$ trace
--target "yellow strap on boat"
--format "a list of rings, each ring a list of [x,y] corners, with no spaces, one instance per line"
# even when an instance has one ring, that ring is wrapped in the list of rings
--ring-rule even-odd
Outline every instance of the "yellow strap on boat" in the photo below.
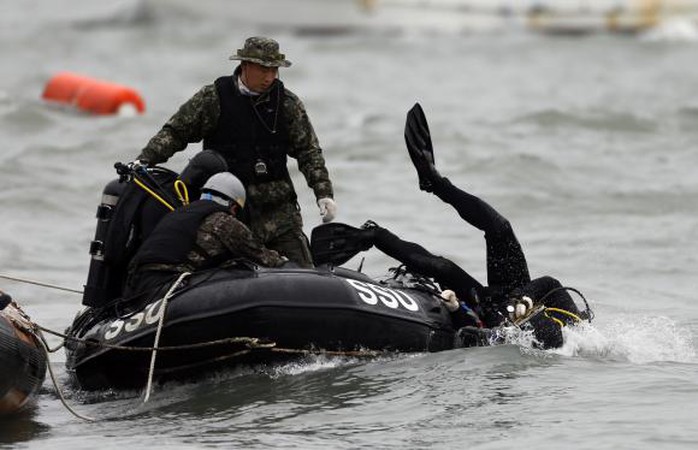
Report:
[[[160,202],[165,206],[173,212],[175,208],[171,205],[165,200],[151,189],[139,180],[138,179],[134,177],[133,179],[136,184]]]
[[[183,205],[189,205],[189,197],[188,190],[186,184],[181,180],[179,179],[174,182],[174,188],[177,195]]]

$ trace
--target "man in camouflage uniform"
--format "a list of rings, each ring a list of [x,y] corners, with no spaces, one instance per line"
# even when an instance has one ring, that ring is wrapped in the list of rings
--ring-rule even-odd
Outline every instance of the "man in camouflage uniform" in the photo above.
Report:
[[[225,157],[230,170],[242,181],[247,190],[248,204],[246,221],[257,238],[264,244],[303,266],[312,267],[312,261],[299,210],[296,193],[287,169],[287,156],[297,159],[299,169],[314,192],[324,222],[332,221],[336,213],[332,186],[318,140],[301,100],[284,86],[278,78],[278,68],[291,66],[275,40],[262,37],[252,37],[229,59],[242,61],[232,75],[218,78],[215,83],[204,87],[182,106],[150,141],[138,157],[141,163],[154,164],[164,162],[175,153],[186,148],[187,144],[203,140],[203,148],[217,151]]]
[[[288,259],[263,246],[246,226],[236,218],[236,214],[245,206],[245,190],[240,181],[229,172],[222,172],[211,176],[202,189],[201,199],[179,208],[163,218],[138,251],[131,262],[124,296],[127,298],[142,294],[153,296],[168,288],[180,273],[189,272],[222,266],[237,258],[244,258],[263,266],[276,267],[283,265]]]

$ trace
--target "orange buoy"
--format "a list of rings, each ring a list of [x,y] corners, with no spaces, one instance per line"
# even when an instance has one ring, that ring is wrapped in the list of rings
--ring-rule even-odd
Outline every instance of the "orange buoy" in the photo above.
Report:
[[[80,109],[91,113],[103,115],[118,113],[126,108],[134,109],[139,113],[143,113],[145,109],[145,104],[138,92],[131,88],[107,81],[99,80],[68,72],[60,72],[51,78],[45,87],[42,97],[46,100],[72,105]]]

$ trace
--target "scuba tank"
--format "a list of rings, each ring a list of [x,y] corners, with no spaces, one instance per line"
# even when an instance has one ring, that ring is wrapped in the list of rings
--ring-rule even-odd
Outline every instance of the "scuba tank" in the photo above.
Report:
[[[91,258],[87,281],[84,290],[82,304],[86,306],[95,307],[102,305],[108,300],[108,293],[116,288],[115,284],[121,284],[122,280],[115,280],[109,270],[109,265],[105,258],[106,241],[116,206],[127,185],[116,179],[108,183],[103,190],[102,199],[96,213],[97,223],[95,236],[90,245],[89,251]]]
[[[90,246],[91,261],[82,301],[83,305],[91,307],[101,307],[121,296],[128,273],[128,265],[140,246],[161,219],[169,210],[159,200],[165,200],[161,196],[168,198],[173,197],[173,184],[177,178],[177,173],[163,168],[152,168],[138,176],[125,165],[118,163],[114,166],[121,177],[108,183],[104,189],[101,203],[97,209],[97,225],[94,238]],[[146,186],[142,180],[146,180],[150,187]],[[177,204],[170,199],[170,205]],[[159,199],[153,198],[154,193]]]
[[[113,165],[120,177],[107,184],[103,191],[102,200],[97,209],[97,224],[94,238],[90,245],[91,258],[87,281],[84,290],[82,304],[89,307],[102,307],[121,296],[128,273],[128,265],[142,243],[149,235],[164,215],[179,205],[188,203],[188,188],[195,194],[212,174],[228,170],[225,160],[215,152],[205,149],[194,157],[182,173],[182,181],[178,179],[178,173],[159,166],[137,169],[121,163]],[[177,189],[177,183],[182,184],[182,191]]]

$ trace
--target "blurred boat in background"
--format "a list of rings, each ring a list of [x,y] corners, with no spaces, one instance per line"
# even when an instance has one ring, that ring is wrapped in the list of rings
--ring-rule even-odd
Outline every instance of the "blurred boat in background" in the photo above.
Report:
[[[220,12],[222,19],[245,24],[255,24],[271,30],[287,30],[299,34],[337,35],[364,32],[393,34],[414,32],[469,33],[520,30],[556,35],[583,35],[595,33],[641,33],[678,20],[693,27],[698,23],[698,0],[292,0],[256,0],[253,4],[244,0],[201,0],[208,6],[203,10]],[[167,0],[175,8],[194,9],[190,2],[183,0]],[[197,2],[194,14],[201,11],[201,2]]]

